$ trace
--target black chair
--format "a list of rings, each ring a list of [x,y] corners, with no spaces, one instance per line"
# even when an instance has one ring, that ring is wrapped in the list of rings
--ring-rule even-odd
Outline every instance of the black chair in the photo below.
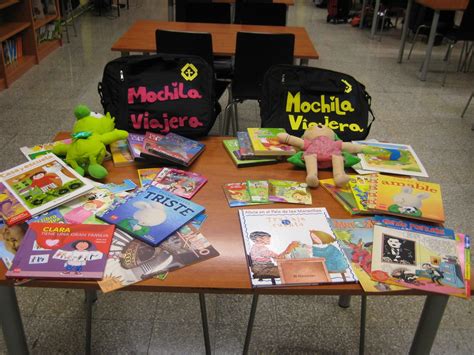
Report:
[[[275,34],[255,33],[237,32],[236,49],[234,64],[234,76],[230,88],[230,101],[224,111],[224,123],[223,132],[228,133],[230,122],[228,115],[229,110],[233,108],[233,118],[232,122],[234,135],[238,128],[238,124],[237,103],[241,103],[246,100],[260,100],[262,93],[262,85],[264,76],[266,72],[272,65],[279,64],[293,64],[294,58],[294,43],[295,39],[293,34]]]
[[[469,2],[468,6],[464,12],[460,25],[449,32],[444,36],[448,41],[448,48],[444,59],[445,61],[444,75],[442,85],[443,87],[445,84],[447,75],[447,71],[452,50],[457,42],[463,41],[463,47],[461,52],[457,70],[467,72],[472,62],[474,42],[474,0]]]
[[[280,26],[286,26],[286,20],[287,6],[284,4],[276,3],[244,2],[237,2],[235,10],[235,23],[238,24],[257,25]]]
[[[406,60],[409,60],[417,40],[420,35],[429,36],[432,21],[434,14],[433,10],[418,4],[413,4],[413,8],[410,15],[409,24],[409,28],[414,34],[411,47]],[[441,11],[436,32],[436,36],[435,43],[441,43],[444,35],[454,27],[454,21],[455,11]]]
[[[192,2],[188,1],[185,8],[185,22],[213,23],[230,24],[231,22],[231,5],[228,3],[199,2]]]
[[[214,69],[213,53],[212,48],[212,37],[210,33],[196,32],[183,32],[160,30],[156,30],[155,35],[156,48],[158,53],[179,54],[196,55],[202,58]],[[220,80],[215,79],[215,83],[216,109],[216,117],[220,112],[220,106],[217,101],[223,94],[230,83],[230,81]]]
[[[186,22],[186,9],[188,4],[191,3],[210,3],[213,1],[211,0],[174,0],[175,2],[175,21],[180,22]]]

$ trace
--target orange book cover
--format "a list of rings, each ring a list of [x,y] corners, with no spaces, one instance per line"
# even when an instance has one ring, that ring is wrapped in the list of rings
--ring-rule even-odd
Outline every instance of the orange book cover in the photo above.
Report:
[[[445,218],[440,185],[435,183],[421,181],[399,177],[389,176],[380,174],[373,178],[371,187],[372,193],[369,193],[368,207],[374,211],[389,214],[440,223],[444,222]]]

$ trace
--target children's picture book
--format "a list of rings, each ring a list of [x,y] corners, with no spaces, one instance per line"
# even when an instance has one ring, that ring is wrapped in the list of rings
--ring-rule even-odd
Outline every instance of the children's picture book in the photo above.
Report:
[[[247,128],[247,129],[254,153],[257,156],[263,155],[266,156],[275,156],[282,155],[287,156],[292,155],[296,153],[295,149],[291,146],[286,144],[280,143],[277,137],[277,133],[287,133],[283,128]]]
[[[320,181],[320,185],[332,196],[342,205],[342,207],[352,215],[356,214],[360,214],[362,212],[358,208],[352,191],[348,185],[341,187],[337,187],[333,179],[324,179]]]
[[[278,163],[278,159],[262,159],[255,157],[251,160],[243,160],[241,156],[238,141],[235,139],[231,139],[227,140],[223,140],[223,143],[226,150],[234,163],[238,168],[259,165]]]
[[[129,151],[131,155],[135,161],[141,161],[145,159],[141,156],[143,143],[145,135],[141,134],[133,133],[129,133],[127,140]]]
[[[239,148],[240,156],[242,160],[253,159],[255,159],[255,155],[252,146],[248,132],[244,131],[241,131],[237,132],[237,139]]]
[[[370,188],[371,175],[354,175],[350,177],[349,184],[351,190],[358,209],[361,213],[368,213],[367,203],[368,195]]]
[[[126,197],[116,202],[106,211],[96,216],[107,223],[115,224],[118,228],[147,243],[153,246],[157,246],[179,228],[204,211],[204,207],[166,191],[150,185],[131,193]]]
[[[325,208],[303,208],[299,209],[245,209],[239,210],[239,214],[252,285],[256,287],[305,284],[338,283],[356,282],[357,278],[351,268],[348,260],[336,240],[328,221],[328,215]]]
[[[151,183],[162,169],[161,167],[159,168],[153,168],[137,169],[137,173],[139,178],[140,186],[141,187],[143,187]]]
[[[77,197],[92,189],[93,185],[68,166],[59,158],[53,154],[49,153],[0,173],[0,183],[3,184],[1,198],[8,199],[8,203],[2,202],[2,217],[7,224],[11,225],[22,222],[32,217],[49,210],[61,204]]]
[[[191,199],[203,186],[207,182],[207,178],[198,173],[180,170],[181,169],[167,168],[163,168],[161,172],[156,177],[151,184],[161,189],[169,191],[176,195],[180,196],[187,199]]]
[[[182,227],[157,247],[153,247],[145,243],[134,238],[128,234],[120,230],[116,230],[112,243],[109,254],[103,280],[98,282],[101,289],[104,293],[113,291],[124,287],[158,275],[162,275],[175,270],[218,256],[219,254],[202,233],[200,233],[190,222]]]
[[[65,203],[45,213],[39,215],[29,220],[28,223],[40,222],[43,223],[58,223],[81,224],[102,224],[104,223],[96,218],[96,214],[104,211],[112,205],[112,203],[118,201],[128,195],[126,192],[121,192],[115,193],[103,185],[96,183],[94,188],[85,194],[71,201]]]
[[[331,219],[330,223],[334,233],[342,249],[351,263],[353,269],[361,285],[366,292],[385,292],[402,290],[406,288],[375,281],[371,279],[372,248],[373,242],[373,234],[374,218],[370,218],[347,219]]]
[[[416,289],[466,298],[470,298],[470,283],[466,278],[466,270],[465,249],[470,246],[470,241],[468,236],[461,234],[455,234],[453,230],[445,228],[385,217],[377,217],[374,232],[372,267],[372,278],[377,281],[383,282]]]
[[[15,256],[11,267],[5,276],[15,278],[56,278],[79,279],[101,279],[103,274],[115,227],[111,225],[100,225],[49,223],[31,223]]]
[[[23,239],[25,232],[21,226],[17,225],[9,227],[0,218],[0,258],[8,269],[10,268],[14,257]]]
[[[174,133],[170,133],[158,140],[154,140],[156,133],[147,132],[144,141],[142,155],[149,156],[170,161],[174,163],[188,167],[192,164],[197,157],[204,151],[205,145],[199,142],[179,135]]]
[[[413,179],[377,174],[371,178],[371,185],[367,203],[369,209],[376,212],[395,215],[434,222],[442,223],[445,219],[443,204],[440,185],[435,183],[420,181]]]
[[[224,193],[228,201],[229,207],[238,207],[252,205],[257,205],[262,203],[254,202],[250,201],[250,196],[247,189],[247,182],[239,182],[237,183],[230,183],[223,185]]]
[[[269,186],[268,181],[264,180],[248,180],[247,183],[247,189],[250,197],[250,201],[253,202],[257,202],[262,203],[269,202]]]
[[[269,200],[275,202],[292,203],[299,204],[303,204],[312,205],[312,196],[308,186],[304,183],[294,181],[269,179],[268,181],[269,187]]]
[[[375,142],[359,141],[355,141],[354,143],[365,145],[364,153],[357,154],[361,160],[360,164],[364,170],[368,170],[392,174],[413,176],[422,177],[429,177],[425,168],[413,149],[410,145],[396,144]]]
[[[359,162],[351,166],[352,169],[355,170],[358,175],[374,174],[373,173],[375,172],[370,170],[365,170],[363,169],[361,164],[360,161]],[[365,144],[372,143],[376,143],[380,142],[376,139],[366,139],[368,140],[357,141],[353,141],[353,143],[355,143],[360,144],[358,143]]]
[[[114,142],[110,144],[110,149],[112,156],[113,163],[115,167],[119,167],[132,165],[134,163],[134,159],[130,152],[127,141],[127,139],[119,140]]]
[[[36,145],[31,147],[27,147],[25,146],[20,148],[20,150],[23,154],[28,160],[32,160],[38,157],[39,156],[44,155],[48,153],[51,153],[54,147],[59,144],[68,144],[72,143],[72,139],[68,137],[68,139],[61,140],[59,141],[41,144]]]
[[[123,192],[134,190],[137,186],[132,180],[128,179],[124,179],[122,183],[123,184],[119,184],[111,183],[103,184],[102,187],[109,190],[113,193],[117,194]]]

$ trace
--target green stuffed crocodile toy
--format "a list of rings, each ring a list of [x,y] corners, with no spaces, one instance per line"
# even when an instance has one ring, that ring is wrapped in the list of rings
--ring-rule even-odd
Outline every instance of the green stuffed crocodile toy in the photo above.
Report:
[[[65,157],[65,161],[77,172],[83,176],[87,174],[96,179],[102,179],[106,177],[108,173],[107,169],[102,165],[106,152],[106,146],[118,140],[125,139],[128,135],[127,131],[115,129],[115,118],[111,117],[108,112],[105,116],[100,114],[91,112],[87,106],[83,105],[78,105],[74,111],[77,121],[74,125],[72,135],[72,143],[68,144],[60,144],[54,147],[53,153],[59,156]]]

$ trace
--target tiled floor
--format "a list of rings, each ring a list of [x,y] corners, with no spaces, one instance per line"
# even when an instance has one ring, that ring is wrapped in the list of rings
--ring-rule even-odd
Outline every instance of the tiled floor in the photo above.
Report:
[[[298,0],[289,13],[289,24],[305,26],[322,58],[309,64],[351,74],[364,84],[372,97],[376,118],[370,137],[382,140],[412,144],[425,164],[432,180],[442,184],[448,226],[472,235],[474,231],[472,205],[474,190],[471,177],[474,170],[474,133],[470,129],[474,119],[474,102],[462,120],[460,114],[472,90],[472,73],[454,73],[453,65],[445,88],[441,87],[443,47],[435,47],[429,81],[421,82],[415,77],[423,56],[424,45],[419,43],[410,61],[401,65],[396,62],[400,31],[386,33],[381,40],[369,40],[367,30],[361,31],[348,25],[330,25],[325,22],[326,11],[314,8],[311,1]],[[72,111],[75,104],[84,103],[96,110],[101,110],[96,88],[105,64],[118,55],[110,51],[111,44],[138,18],[167,19],[166,0],[130,0],[131,8],[124,11],[118,20],[87,13],[78,19],[78,35],[26,74],[9,89],[0,93],[0,171],[24,160],[18,147],[49,141],[57,131],[70,129],[74,121]],[[94,307],[93,348],[95,353],[204,353],[198,295],[141,293],[124,291],[100,296]],[[356,353],[358,348],[359,299],[354,297],[351,308],[344,309],[337,307],[337,297],[313,297],[265,296],[260,299],[250,352],[258,353]],[[80,353],[84,347],[85,324],[83,291],[27,288],[16,288],[31,352],[40,354],[61,353]],[[370,297],[368,303],[367,339],[366,352],[371,354],[388,353],[407,353],[423,303],[421,297]],[[251,300],[249,296],[233,295],[208,295],[207,301],[211,341],[215,354],[241,353]],[[473,341],[472,302],[451,298],[433,349],[434,354],[473,354]],[[239,113],[246,127],[259,125],[258,106],[253,102],[241,106]],[[3,338],[0,336],[0,352],[6,352]]]

